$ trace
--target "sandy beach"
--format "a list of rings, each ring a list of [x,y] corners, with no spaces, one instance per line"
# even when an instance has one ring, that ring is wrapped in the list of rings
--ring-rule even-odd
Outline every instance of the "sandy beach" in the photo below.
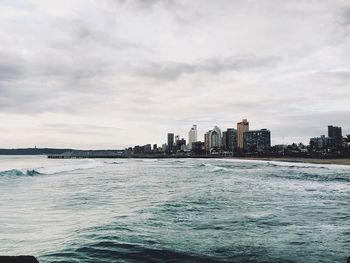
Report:
[[[236,159],[258,160],[273,161],[291,162],[302,163],[322,164],[326,164],[345,165],[350,165],[350,158],[329,159],[307,158],[296,158],[292,157],[274,158],[259,158],[233,157]]]

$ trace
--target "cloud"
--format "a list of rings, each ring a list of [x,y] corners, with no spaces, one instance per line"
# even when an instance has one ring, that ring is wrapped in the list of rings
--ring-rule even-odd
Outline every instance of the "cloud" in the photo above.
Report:
[[[23,74],[23,64],[22,66],[23,61],[21,57],[15,53],[5,52],[1,52],[0,50],[0,81],[5,81],[18,78],[22,76]]]
[[[140,74],[145,76],[158,78],[163,79],[173,80],[178,78],[185,74],[203,73],[214,74],[218,74],[229,71],[239,71],[246,70],[263,69],[267,67],[275,67],[282,59],[278,57],[274,56],[268,56],[259,58],[253,55],[249,55],[243,56],[236,56],[224,58],[216,58],[216,57],[203,60],[197,61],[191,64],[189,63],[167,62],[153,63],[149,63],[143,66],[144,67],[135,71]]]
[[[346,111],[350,98],[348,85],[350,78],[349,5],[344,0],[326,1],[231,1],[137,0],[69,1],[18,0],[0,2],[0,121],[7,124],[6,131],[0,131],[1,135],[11,148],[27,142],[39,145],[59,145],[79,148],[102,147],[117,148],[135,144],[162,143],[168,130],[185,136],[193,123],[197,123],[202,134],[216,124],[222,128],[235,126],[237,121],[245,117],[249,119],[253,128],[270,128],[277,142],[283,137],[298,141],[322,133],[323,125],[333,124],[343,126],[345,132],[350,130],[350,122]]]

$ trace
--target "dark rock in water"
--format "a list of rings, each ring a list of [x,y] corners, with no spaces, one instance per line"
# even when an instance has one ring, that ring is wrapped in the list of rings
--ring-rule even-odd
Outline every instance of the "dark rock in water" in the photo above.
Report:
[[[350,255],[347,260],[347,263],[350,263]]]
[[[0,256],[0,263],[39,263],[39,261],[33,256]]]

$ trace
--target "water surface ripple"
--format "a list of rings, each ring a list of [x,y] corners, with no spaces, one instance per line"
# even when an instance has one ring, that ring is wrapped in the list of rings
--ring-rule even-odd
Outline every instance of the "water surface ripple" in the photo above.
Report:
[[[350,253],[350,167],[344,166],[282,163],[278,162],[196,159],[131,160],[50,160],[43,157],[0,157],[0,254],[29,254],[37,256],[40,262],[316,262],[345,262]]]

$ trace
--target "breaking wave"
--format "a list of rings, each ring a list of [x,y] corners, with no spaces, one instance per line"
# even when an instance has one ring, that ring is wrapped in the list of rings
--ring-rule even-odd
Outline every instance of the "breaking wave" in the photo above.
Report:
[[[67,172],[71,172],[79,170],[83,170],[92,169],[106,165],[102,162],[98,162],[92,161],[90,162],[86,162],[75,164],[68,164],[60,165],[48,166],[36,168],[32,168],[26,169],[28,168],[18,169],[12,169],[8,170],[0,171],[0,176],[27,176],[44,175],[42,174],[50,175],[62,173]]]
[[[200,167],[205,167],[210,169],[212,173],[213,172],[225,172],[229,171],[229,169],[221,166],[218,166],[210,164],[205,164],[203,163],[198,166]]]
[[[0,171],[0,176],[33,176],[41,174],[41,173],[33,169],[34,170],[24,170],[12,169],[10,170]]]

